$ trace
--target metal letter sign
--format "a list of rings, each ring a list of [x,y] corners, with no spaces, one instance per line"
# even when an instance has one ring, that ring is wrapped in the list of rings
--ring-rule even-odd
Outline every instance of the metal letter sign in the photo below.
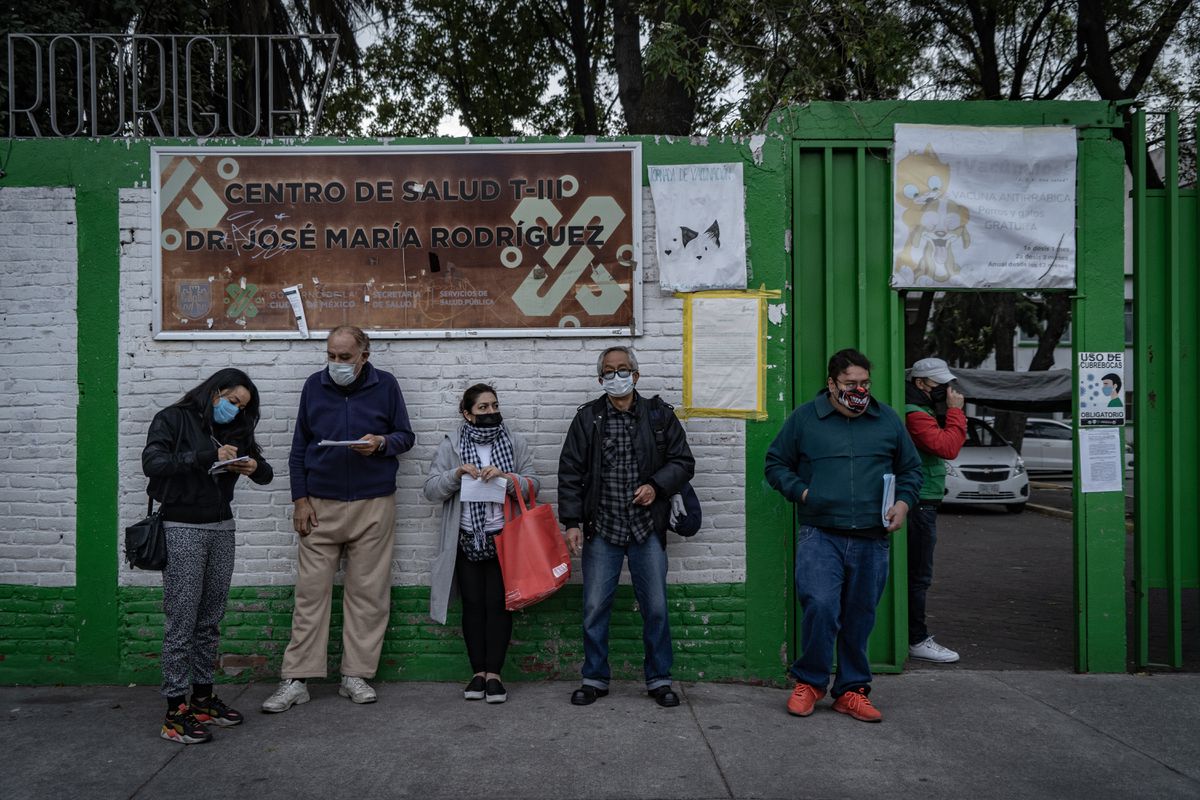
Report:
[[[364,148],[155,148],[153,152],[155,338],[299,338],[302,323],[317,334],[348,323],[391,337],[632,335],[637,331],[641,304],[640,143],[588,145],[506,145]],[[299,286],[296,307],[283,289]]]

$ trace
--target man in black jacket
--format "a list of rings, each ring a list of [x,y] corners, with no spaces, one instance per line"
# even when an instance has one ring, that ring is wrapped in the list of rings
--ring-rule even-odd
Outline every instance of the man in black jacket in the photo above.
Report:
[[[606,395],[579,407],[561,451],[558,473],[558,506],[571,554],[582,554],[584,594],[583,631],[585,657],[582,672],[582,686],[571,695],[573,705],[588,705],[607,694],[611,673],[608,661],[608,633],[613,599],[626,556],[643,621],[644,671],[648,693],[663,707],[678,706],[679,700],[671,687],[672,648],[667,609],[665,536],[670,516],[670,500],[693,476],[695,463],[682,428],[671,408],[658,398],[644,399],[633,389],[639,378],[636,355],[628,346],[605,349],[597,363],[597,375]]]

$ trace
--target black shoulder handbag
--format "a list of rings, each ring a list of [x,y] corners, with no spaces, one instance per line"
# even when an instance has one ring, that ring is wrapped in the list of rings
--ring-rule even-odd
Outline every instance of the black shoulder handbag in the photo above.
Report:
[[[159,571],[165,567],[167,562],[167,550],[161,503],[157,511],[153,510],[154,499],[148,496],[147,516],[141,520],[125,529],[125,557],[131,568]],[[174,444],[174,452],[178,452],[183,426],[182,420]]]
[[[683,501],[684,510],[673,522],[669,523],[669,528],[682,537],[693,537],[699,530],[702,523],[702,510],[695,491],[690,483],[685,483],[678,492]],[[656,394],[651,400],[651,421],[657,447],[661,455],[665,453],[666,446],[665,437],[665,430],[668,420],[668,414],[673,415],[673,407]]]
[[[153,498],[148,498],[147,517],[125,529],[125,555],[130,567],[147,570],[162,570],[167,562],[167,551],[161,504],[157,512],[153,510]]]

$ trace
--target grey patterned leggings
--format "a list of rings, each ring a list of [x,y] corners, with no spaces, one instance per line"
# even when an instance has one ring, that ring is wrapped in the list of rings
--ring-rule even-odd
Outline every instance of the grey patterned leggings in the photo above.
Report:
[[[223,531],[177,526],[167,523],[166,536],[168,559],[163,575],[164,637],[161,658],[162,681],[161,694],[165,697],[187,695],[191,683],[212,684],[219,641],[219,624],[224,615],[234,565],[235,535],[232,530]]]

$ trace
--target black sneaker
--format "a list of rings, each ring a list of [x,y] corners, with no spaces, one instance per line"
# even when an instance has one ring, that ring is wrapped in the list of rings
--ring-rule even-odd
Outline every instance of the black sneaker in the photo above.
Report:
[[[243,714],[229,707],[215,695],[205,698],[192,698],[190,709],[197,721],[203,724],[210,724],[222,727],[229,727],[241,724],[244,720]]]
[[[180,704],[176,710],[167,713],[160,732],[161,737],[168,740],[185,744],[204,743],[210,741],[212,737],[203,724],[198,721],[186,704]]]
[[[486,682],[485,697],[487,703],[492,704],[504,703],[508,697],[505,688],[499,679],[488,679]]]
[[[469,700],[480,700],[485,698],[485,680],[483,676],[475,675],[463,691],[464,699]]]

